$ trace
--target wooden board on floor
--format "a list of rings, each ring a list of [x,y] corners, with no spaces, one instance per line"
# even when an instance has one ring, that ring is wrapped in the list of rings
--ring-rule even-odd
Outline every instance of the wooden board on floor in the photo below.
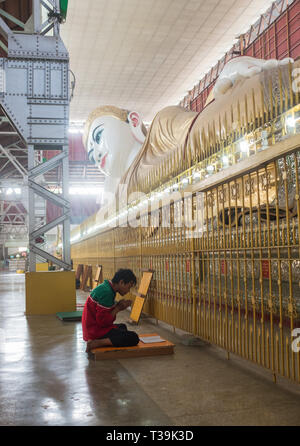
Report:
[[[97,269],[93,284],[93,289],[94,289],[103,282],[103,276],[102,269],[102,265],[97,265]]]
[[[156,343],[150,343],[146,344],[140,341],[138,345],[133,347],[103,347],[91,350],[95,360],[110,359],[122,359],[134,357],[152,356],[174,354],[174,344],[166,340],[162,342]],[[153,334],[140,334],[139,337],[159,336],[159,335],[151,333]]]

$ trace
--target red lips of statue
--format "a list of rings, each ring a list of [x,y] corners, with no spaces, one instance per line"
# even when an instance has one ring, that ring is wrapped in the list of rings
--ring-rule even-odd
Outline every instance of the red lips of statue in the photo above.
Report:
[[[101,167],[103,170],[104,166],[105,168],[106,158],[108,154],[106,153],[103,157],[101,161]]]

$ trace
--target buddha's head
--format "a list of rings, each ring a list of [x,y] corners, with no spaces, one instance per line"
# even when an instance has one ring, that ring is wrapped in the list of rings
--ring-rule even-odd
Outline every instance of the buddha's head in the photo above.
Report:
[[[83,137],[83,142],[88,154],[89,160],[93,161],[104,175],[109,176],[114,175],[115,171],[118,176],[121,168],[126,165],[126,161],[131,149],[137,141],[141,144],[144,142],[146,131],[139,114],[136,112],[127,110],[112,106],[102,106],[94,110],[89,116],[86,122]]]

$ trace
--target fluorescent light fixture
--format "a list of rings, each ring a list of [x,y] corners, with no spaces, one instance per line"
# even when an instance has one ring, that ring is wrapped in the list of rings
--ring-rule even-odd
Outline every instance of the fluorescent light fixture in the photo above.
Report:
[[[83,134],[84,130],[82,128],[70,127],[69,127],[68,131],[70,132],[68,133],[75,134]]]
[[[103,188],[101,187],[93,187],[77,186],[73,186],[69,188],[69,194],[72,195],[95,195],[102,194],[103,192]]]
[[[207,171],[210,173],[212,173],[214,170],[215,169],[213,165],[209,165],[208,167],[207,165]]]
[[[27,247],[19,247],[18,250],[20,252],[26,252],[27,251]]]
[[[15,188],[14,191],[16,194],[21,194],[21,189],[19,188]]]
[[[249,148],[249,146],[248,142],[244,140],[245,141],[241,141],[240,144],[240,148],[241,152],[245,153],[248,152]]]
[[[229,159],[228,156],[224,155],[222,158],[222,159],[223,164],[227,164],[226,165],[229,163]]]
[[[139,207],[143,207],[147,205],[148,201],[146,200],[141,201],[138,205]]]
[[[292,116],[290,116],[286,118],[286,126],[291,127],[295,127],[296,121]]]
[[[6,191],[6,195],[11,195],[13,193],[13,189],[12,188],[8,188]]]

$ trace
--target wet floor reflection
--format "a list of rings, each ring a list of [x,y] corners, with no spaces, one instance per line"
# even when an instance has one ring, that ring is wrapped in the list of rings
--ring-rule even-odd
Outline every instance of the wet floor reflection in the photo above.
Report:
[[[104,361],[90,362],[85,371],[86,380],[92,403],[92,409],[101,425],[117,425],[121,426],[140,425],[172,425],[171,421],[167,416],[144,391],[125,368],[122,367],[120,361],[114,360],[102,360]]]

